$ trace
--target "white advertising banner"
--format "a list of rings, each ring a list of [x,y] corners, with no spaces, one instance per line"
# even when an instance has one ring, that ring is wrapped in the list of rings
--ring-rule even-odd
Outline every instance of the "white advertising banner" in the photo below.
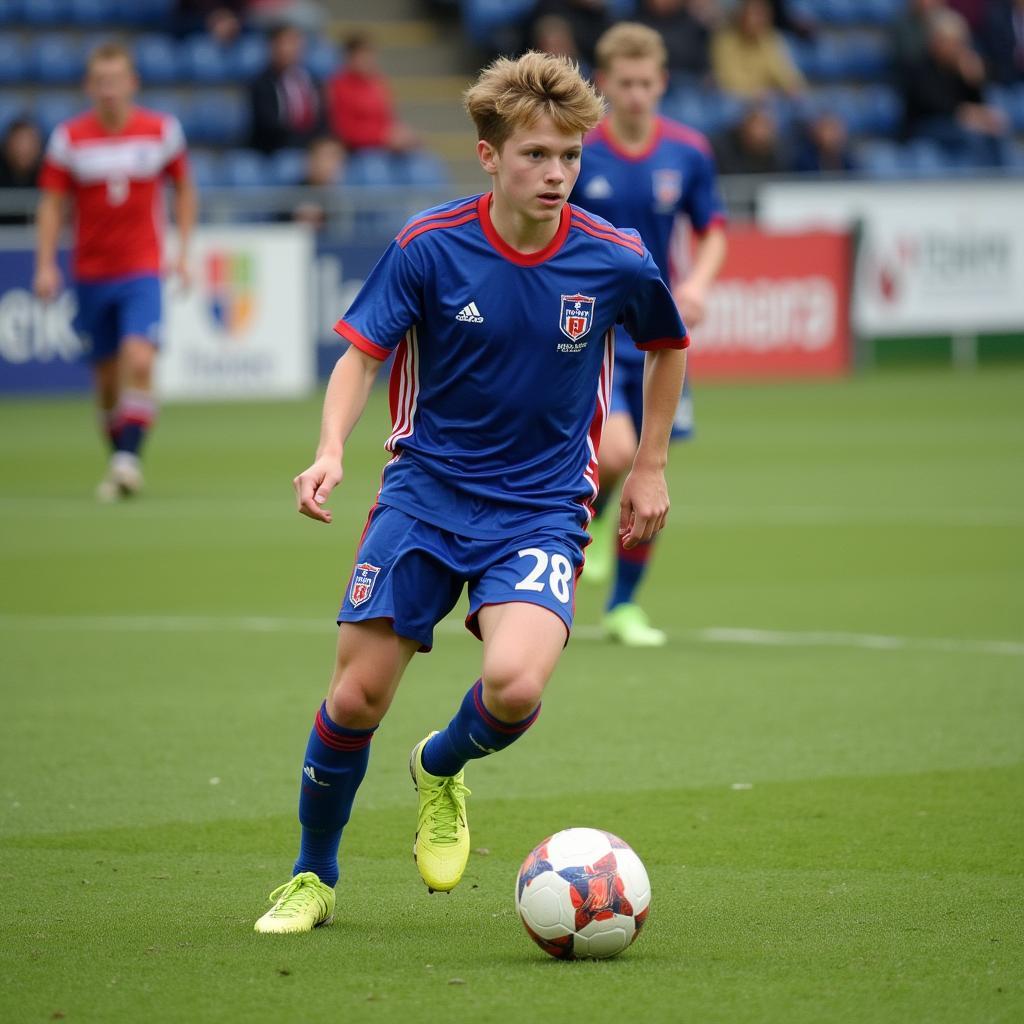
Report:
[[[313,262],[313,241],[309,230],[294,224],[252,227],[205,227],[197,230],[191,248],[192,287],[185,293],[172,278],[165,286],[165,336],[157,373],[157,389],[164,399],[285,398],[307,395],[315,384],[315,346],[310,320],[310,286]],[[170,239],[170,251],[174,251],[175,239]]]
[[[862,231],[855,272],[852,318],[856,332],[868,337],[926,334],[973,334],[978,332],[1024,330],[1024,181],[914,183],[780,183],[763,186],[758,197],[758,225],[775,231],[850,228],[859,223]]]

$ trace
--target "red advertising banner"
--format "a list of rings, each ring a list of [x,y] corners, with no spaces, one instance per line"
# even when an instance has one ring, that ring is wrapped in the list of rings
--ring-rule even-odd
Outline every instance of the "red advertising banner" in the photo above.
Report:
[[[826,231],[772,234],[753,227],[735,227],[728,230],[729,248],[725,265],[709,296],[706,320],[693,330],[688,365],[695,378],[779,376],[827,376],[844,374],[850,368],[850,237],[845,233]]]

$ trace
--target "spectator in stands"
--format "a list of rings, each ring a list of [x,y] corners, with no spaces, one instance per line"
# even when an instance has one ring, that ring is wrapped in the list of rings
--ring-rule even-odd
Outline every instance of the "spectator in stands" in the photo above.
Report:
[[[719,16],[718,4],[713,0],[641,0],[637,21],[655,29],[661,36],[668,52],[668,70],[673,74],[681,74],[700,79],[707,77],[710,71],[710,38]]]
[[[271,32],[269,66],[250,84],[251,122],[251,146],[267,154],[283,148],[302,148],[324,131],[325,123],[323,105],[318,84],[303,65],[305,39],[301,31],[291,25],[280,25]]]
[[[992,0],[946,0],[946,4],[952,9],[964,17],[972,34],[979,30],[984,22],[986,11]]]
[[[948,9],[939,9],[928,20],[928,49],[906,80],[906,128],[908,136],[933,140],[953,159],[974,166],[998,166],[1005,162],[1004,142],[1007,131],[1006,120],[1002,112],[984,102],[985,70],[981,58],[971,47],[967,23],[960,14]]]
[[[532,36],[529,44],[530,48],[549,54],[568,57],[579,64],[583,75],[587,78],[592,77],[592,70],[586,62],[581,60],[570,23],[563,17],[551,14],[543,16],[534,21],[531,28]]]
[[[1003,85],[1011,85],[1024,80],[1024,0],[991,0],[981,27],[978,33],[979,46],[985,58],[989,76],[993,81]]]
[[[894,63],[901,88],[905,86],[906,77],[924,56],[927,48],[927,21],[933,12],[945,7],[945,0],[909,0],[904,14],[892,24],[890,39]]]
[[[769,107],[761,102],[755,102],[748,107],[739,123],[716,140],[714,146],[718,167],[722,174],[767,174],[783,172],[787,167],[776,119]]]
[[[340,143],[332,136],[322,136],[312,141],[307,150],[307,170],[302,185],[325,192],[342,184],[346,162],[346,154]],[[297,205],[291,213],[291,220],[309,225],[318,230],[327,224],[329,217],[329,207],[324,198],[310,198]]]
[[[612,23],[607,0],[538,0],[530,25],[528,39],[535,38],[535,26],[540,19],[553,15],[560,17],[566,21],[570,27],[579,59],[592,67],[595,59],[594,54],[597,40]]]
[[[816,34],[817,25],[809,13],[804,9],[791,10],[788,0],[770,0],[772,12],[772,21],[774,25],[780,32],[789,33],[805,38],[811,38]]]
[[[793,169],[802,173],[841,173],[856,170],[856,165],[850,150],[847,127],[842,118],[832,112],[823,112],[812,118],[805,127],[804,135]]]
[[[378,67],[375,48],[369,36],[356,32],[345,41],[345,65],[328,81],[327,98],[331,130],[350,152],[371,148],[384,148],[399,152],[407,151],[418,144],[412,129],[396,120],[390,86]]]
[[[727,26],[717,31],[712,39],[711,60],[715,78],[720,88],[735,95],[748,98],[756,98],[773,91],[780,91],[790,96],[796,96],[804,90],[806,83],[801,73],[792,62],[780,33],[772,27],[770,6],[767,0],[741,0],[733,18]]]
[[[183,36],[205,32],[221,45],[228,45],[236,39],[240,33],[248,4],[248,0],[177,0],[174,23],[177,34]]]
[[[27,117],[19,117],[10,123],[0,143],[0,189],[35,189],[42,156],[42,138],[36,123]],[[19,225],[32,223],[34,219],[33,211],[23,213],[6,213],[0,216],[0,225]]]

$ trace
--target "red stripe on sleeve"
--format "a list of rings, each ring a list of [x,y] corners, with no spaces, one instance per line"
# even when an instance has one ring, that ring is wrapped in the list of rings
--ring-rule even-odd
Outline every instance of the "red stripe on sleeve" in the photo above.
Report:
[[[362,351],[382,361],[386,360],[390,354],[389,350],[368,339],[343,320],[339,320],[334,326],[334,331],[346,340]]]
[[[689,334],[681,338],[663,338],[641,343],[636,343],[637,348],[644,351],[651,351],[661,349],[684,349],[689,347],[690,341]]]
[[[454,218],[476,207],[476,199],[447,212],[431,214],[417,219],[411,222],[400,231],[396,239],[402,245],[406,236],[412,229],[429,222],[436,222],[440,223],[450,218]]]

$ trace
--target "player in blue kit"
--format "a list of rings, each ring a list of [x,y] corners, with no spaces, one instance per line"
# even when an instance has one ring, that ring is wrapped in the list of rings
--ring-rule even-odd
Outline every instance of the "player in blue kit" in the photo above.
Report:
[[[702,135],[658,114],[658,105],[667,85],[665,45],[656,31],[638,23],[621,23],[606,32],[599,41],[597,83],[610,105],[610,114],[587,136],[581,172],[571,199],[618,226],[636,228],[673,292],[683,319],[691,329],[704,318],[707,293],[725,258],[724,208],[719,197],[710,147]],[[644,359],[622,329],[617,330],[616,368],[611,407],[600,450],[602,491],[596,503],[585,580],[605,584],[611,574],[615,516],[604,514],[618,482],[633,462],[642,428]],[[603,624],[607,636],[631,646],[659,646],[667,642],[665,632],[653,627],[634,598],[653,551],[650,541],[629,549],[617,542],[616,572]],[[688,390],[683,390],[676,416],[672,437],[686,438],[692,430],[692,406]],[[686,234],[679,231],[681,221],[687,221],[699,237],[689,270],[674,255]]]
[[[367,765],[370,742],[415,651],[431,649],[434,628],[468,586],[467,627],[483,641],[482,668],[445,730],[432,733],[413,749],[410,768],[419,798],[415,851],[418,870],[430,890],[450,891],[462,877],[469,850],[464,769],[467,761],[497,752],[521,737],[537,718],[544,689],[567,641],[592,504],[598,491],[597,452],[609,397],[614,327],[621,322],[648,356],[644,427],[634,465],[623,486],[623,542],[630,548],[651,538],[664,524],[669,504],[664,472],[672,420],[685,369],[686,331],[656,265],[634,233],[622,232],[566,203],[579,171],[583,135],[601,118],[602,102],[568,59],[530,52],[516,61],[498,59],[466,94],[466,107],[479,132],[478,155],[493,190],[438,207],[412,219],[389,246],[336,330],[350,345],[328,382],[317,459],[294,480],[300,513],[329,524],[328,495],[341,480],[343,445],[362,412],[381,361],[395,352],[390,394],[393,425],[379,496],[369,515],[341,608],[335,669],[305,749],[299,806],[302,841],[291,879],[270,895],[274,906],[255,924],[259,932],[304,932],[333,919],[340,838]]]

